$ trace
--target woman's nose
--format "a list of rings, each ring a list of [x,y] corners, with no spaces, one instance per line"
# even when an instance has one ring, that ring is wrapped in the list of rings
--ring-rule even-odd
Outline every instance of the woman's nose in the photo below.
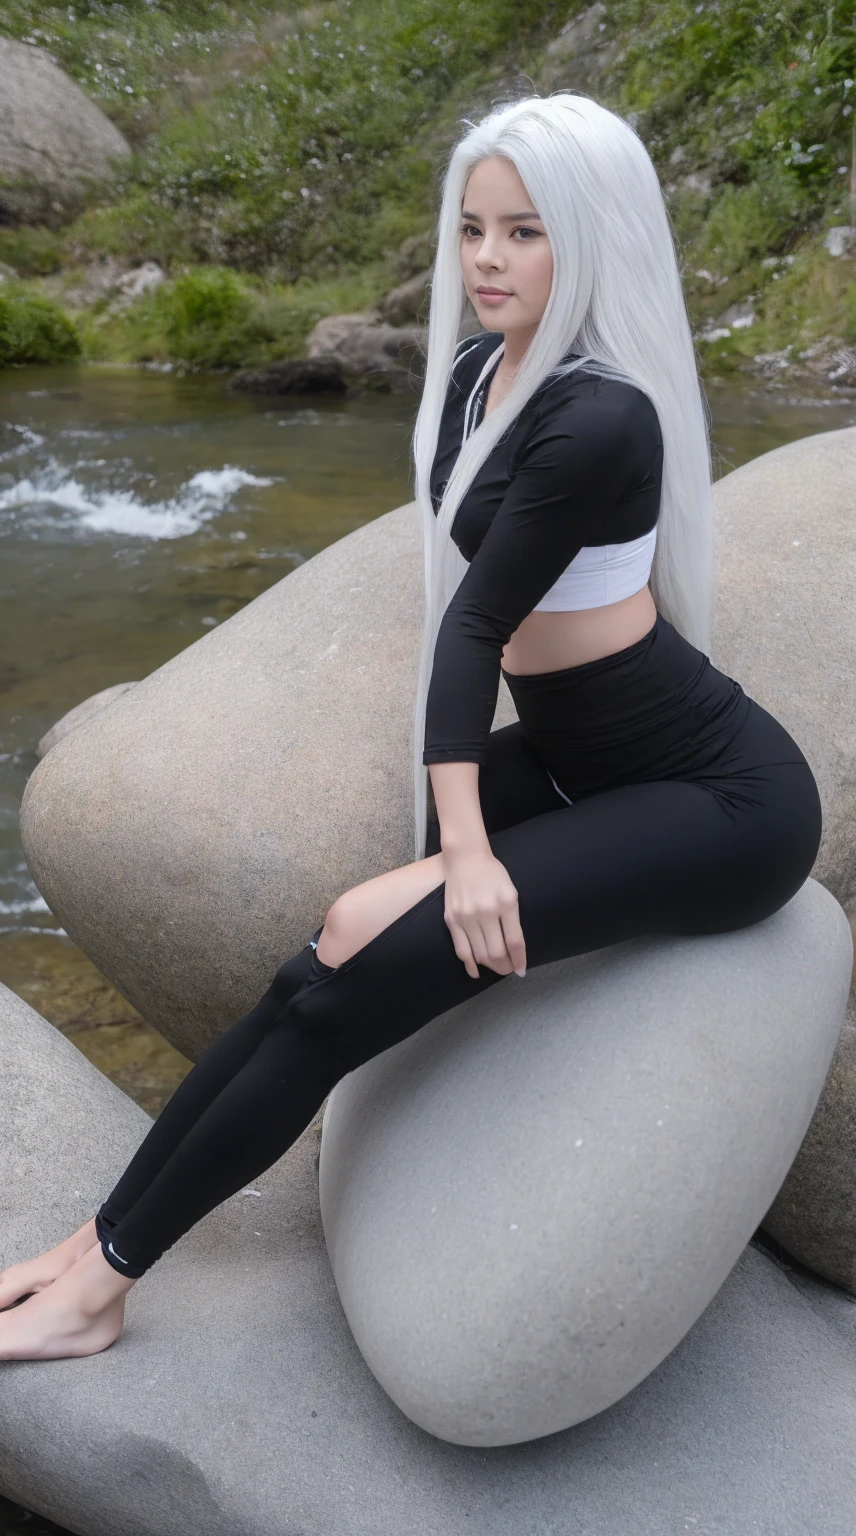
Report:
[[[493,274],[504,269],[504,263],[499,255],[488,246],[483,243],[475,260],[475,264],[479,271],[490,269]]]

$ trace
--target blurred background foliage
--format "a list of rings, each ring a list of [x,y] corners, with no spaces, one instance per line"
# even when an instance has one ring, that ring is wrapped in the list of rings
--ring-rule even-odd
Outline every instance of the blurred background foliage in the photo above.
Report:
[[[589,79],[585,59],[568,58],[566,81],[555,61],[555,41],[582,8],[559,0],[333,0],[308,7],[270,0],[210,4],[197,0],[108,0],[59,4],[3,0],[0,34],[43,47],[121,128],[134,152],[114,182],[62,227],[0,229],[0,258],[20,279],[5,305],[18,304],[39,348],[50,326],[31,308],[27,290],[68,312],[83,356],[228,367],[302,353],[307,334],[322,315],[368,307],[417,268],[413,247],[427,264],[440,173],[464,118],[480,115],[495,101],[572,85],[626,116],[642,135],[660,175],[678,240],[691,318],[697,327],[746,295],[757,305],[757,323],[714,346],[717,357],[829,335],[856,342],[853,261],[831,262],[822,241],[828,225],[848,222],[856,64],[856,25],[852,0],[786,0],[775,10],[757,0],[618,0],[586,11],[601,48]],[[74,302],[74,282],[88,264],[109,258],[129,265],[157,261],[169,281],[117,315],[106,301]],[[0,325],[0,360],[9,361],[9,320]],[[65,332],[56,320],[57,356],[67,356]]]

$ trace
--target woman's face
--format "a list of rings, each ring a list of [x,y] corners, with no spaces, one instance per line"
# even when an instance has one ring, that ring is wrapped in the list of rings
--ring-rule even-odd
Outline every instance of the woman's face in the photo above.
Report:
[[[553,268],[552,252],[545,230],[526,188],[514,165],[504,157],[492,156],[481,161],[472,171],[466,184],[461,217],[460,254],[463,281],[482,328],[510,333],[517,331],[528,341],[540,322],[550,294]],[[502,290],[507,296],[502,298],[480,293],[479,288]]]

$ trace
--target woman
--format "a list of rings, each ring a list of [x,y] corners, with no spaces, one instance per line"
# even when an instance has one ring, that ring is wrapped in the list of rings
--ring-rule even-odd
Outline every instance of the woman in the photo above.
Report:
[[[653,165],[636,133],[585,95],[560,93],[500,107],[468,132],[452,153],[444,182],[430,320],[426,380],[414,436],[416,491],[424,527],[426,610],[414,733],[416,859],[342,894],[309,944],[281,967],[263,998],[214,1043],[181,1084],[95,1217],[57,1248],[0,1275],[0,1358],[49,1358],[98,1352],[120,1336],[127,1290],[199,1219],[281,1157],[341,1076],[450,1008],[516,972],[644,934],[687,935],[736,929],[772,914],[794,895],[812,868],[821,834],[821,806],[809,764],[787,732],[706,657],[712,563],[708,416],[699,384],[669,221]],[[519,722],[491,733],[501,668],[516,704]],[[483,328],[456,346],[464,287]],[[427,824],[427,775],[438,815]]]

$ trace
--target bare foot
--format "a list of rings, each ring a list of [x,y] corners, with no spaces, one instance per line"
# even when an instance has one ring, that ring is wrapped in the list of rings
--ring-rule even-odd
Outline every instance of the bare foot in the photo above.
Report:
[[[0,1360],[27,1359],[53,1359],[88,1355],[102,1351],[118,1339],[123,1329],[125,1296],[136,1281],[118,1274],[104,1258],[97,1243],[51,1283],[18,1307],[7,1310],[0,1318]]]
[[[0,1311],[13,1305],[20,1297],[40,1292],[60,1276],[86,1252],[98,1242],[95,1230],[94,1216],[80,1229],[54,1248],[35,1258],[15,1264],[0,1272]]]

